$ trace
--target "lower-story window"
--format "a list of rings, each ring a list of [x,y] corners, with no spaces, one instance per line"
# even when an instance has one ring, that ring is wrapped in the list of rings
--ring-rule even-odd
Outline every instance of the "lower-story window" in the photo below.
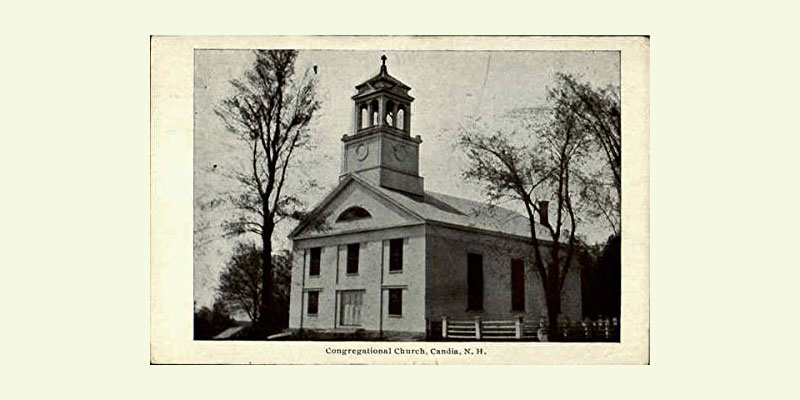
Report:
[[[392,316],[402,316],[402,289],[389,289],[388,294],[389,294],[388,309],[388,314]]]
[[[468,294],[467,303],[467,309],[470,311],[481,311],[483,308],[483,275],[482,254],[469,253],[467,258],[468,263],[467,267],[467,290]]]
[[[307,314],[312,315],[318,315],[319,291],[309,291],[308,294],[307,310]]]
[[[511,259],[511,301],[512,305],[511,307],[512,311],[525,311],[525,286],[524,263],[523,259]]]

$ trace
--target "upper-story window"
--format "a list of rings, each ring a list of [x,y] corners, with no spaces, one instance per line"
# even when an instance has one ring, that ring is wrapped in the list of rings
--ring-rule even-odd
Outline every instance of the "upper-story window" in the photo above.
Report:
[[[309,276],[319,276],[320,274],[321,252],[321,248],[315,247],[316,248],[311,248],[310,253],[310,259]]]
[[[402,271],[403,267],[403,239],[401,238],[399,239],[394,239],[390,240],[390,254],[389,271]]]
[[[348,221],[353,220],[362,219],[371,217],[371,215],[368,211],[361,207],[357,206],[352,206],[354,207],[350,207],[341,213],[337,218],[336,222]]]
[[[347,246],[347,259],[346,274],[358,274],[359,261],[359,257],[360,243],[354,243]]]

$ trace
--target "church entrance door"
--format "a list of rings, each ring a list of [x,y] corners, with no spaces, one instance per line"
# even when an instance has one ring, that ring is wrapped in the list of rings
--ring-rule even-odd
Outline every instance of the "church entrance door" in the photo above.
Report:
[[[355,291],[344,291],[340,292],[340,324],[343,326],[361,326],[361,313],[363,301],[363,290],[357,290]]]

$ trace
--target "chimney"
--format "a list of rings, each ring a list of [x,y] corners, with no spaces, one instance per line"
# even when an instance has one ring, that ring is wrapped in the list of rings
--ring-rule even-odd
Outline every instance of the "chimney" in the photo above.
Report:
[[[538,210],[539,214],[540,222],[543,225],[549,225],[548,214],[548,209],[549,201],[537,201],[538,205]]]

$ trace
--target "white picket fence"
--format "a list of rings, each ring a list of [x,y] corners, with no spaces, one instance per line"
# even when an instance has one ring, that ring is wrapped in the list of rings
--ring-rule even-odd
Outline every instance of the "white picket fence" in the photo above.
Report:
[[[478,318],[471,320],[454,320],[444,317],[441,322],[441,338],[445,340],[520,340],[527,339],[548,340],[549,331],[546,319],[534,320],[525,320],[521,317],[511,320],[482,320]],[[575,322],[565,321],[560,325],[557,334],[559,340],[572,341],[614,341],[619,339],[619,324],[617,318],[607,319],[589,320]]]

